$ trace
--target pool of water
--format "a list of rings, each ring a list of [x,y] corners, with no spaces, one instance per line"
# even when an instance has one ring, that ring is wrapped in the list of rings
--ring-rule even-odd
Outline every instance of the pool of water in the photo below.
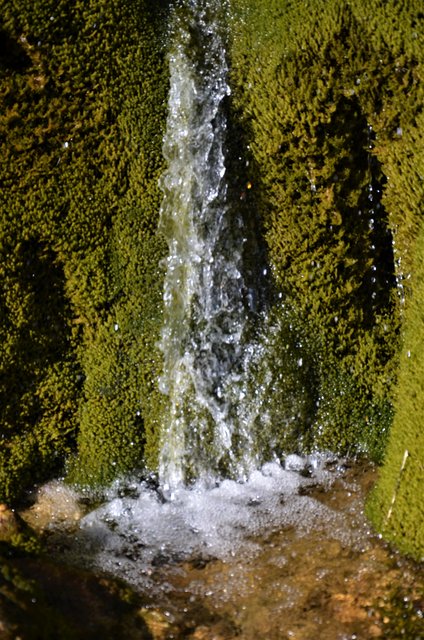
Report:
[[[363,513],[364,499],[376,478],[376,470],[366,463],[343,461],[324,456],[301,458],[290,456],[283,465],[272,463],[251,475],[245,483],[225,481],[215,486],[195,486],[166,495],[153,486],[133,479],[113,486],[100,504],[93,505],[86,495],[77,493],[59,482],[42,487],[34,505],[23,515],[30,524],[42,532],[50,554],[71,564],[88,568],[95,573],[115,576],[130,584],[142,598],[142,613],[155,639],[188,638],[195,640],[259,639],[280,640],[399,638],[423,639],[424,581],[422,567],[399,557],[371,531]]]

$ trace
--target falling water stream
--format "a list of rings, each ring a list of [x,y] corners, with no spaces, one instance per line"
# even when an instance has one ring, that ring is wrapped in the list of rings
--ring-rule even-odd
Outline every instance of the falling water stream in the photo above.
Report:
[[[121,480],[106,491],[101,504],[59,482],[44,486],[35,505],[24,516],[31,525],[43,531],[51,553],[74,564],[122,578],[144,597],[144,616],[155,639],[189,638],[193,640],[268,639],[283,640],[396,638],[387,631],[393,621],[387,608],[395,586],[399,585],[403,611],[422,617],[421,590],[424,584],[412,565],[395,557],[370,530],[363,513],[363,499],[375,478],[375,471],[364,463],[350,463],[326,454],[259,461],[255,452],[254,425],[266,420],[262,388],[248,391],[251,369],[264,354],[257,326],[264,322],[265,312],[256,305],[259,296],[252,279],[247,278],[244,257],[248,235],[242,215],[229,200],[228,172],[226,166],[226,102],[230,94],[225,47],[225,3],[218,0],[187,0],[176,7],[170,56],[170,100],[164,151],[168,167],[160,185],[164,194],[159,223],[170,249],[165,263],[164,322],[160,342],[165,367],[158,385],[169,402],[161,440],[159,485],[138,477]]]
[[[159,386],[169,399],[169,409],[163,433],[160,463],[161,485],[172,488],[193,478],[210,478],[220,473],[242,478],[256,465],[252,454],[251,425],[261,408],[247,396],[246,389],[250,363],[255,347],[248,335],[254,314],[252,308],[255,293],[244,283],[243,252],[246,239],[243,220],[235,208],[230,206],[227,196],[226,143],[227,129],[226,100],[230,93],[222,17],[225,13],[225,2],[197,0],[180,5],[175,18],[173,47],[170,56],[170,94],[164,152],[168,167],[161,184],[164,195],[160,218],[160,227],[168,243],[169,253],[166,263],[164,302],[164,323],[160,345],[164,359],[164,370]]]

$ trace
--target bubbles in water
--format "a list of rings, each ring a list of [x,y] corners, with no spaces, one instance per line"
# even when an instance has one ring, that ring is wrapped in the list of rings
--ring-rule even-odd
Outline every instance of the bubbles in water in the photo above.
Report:
[[[73,553],[79,548],[79,553],[91,564],[121,577],[140,588],[148,587],[152,569],[159,564],[171,564],[186,561],[209,560],[215,558],[225,561],[242,551],[244,557],[255,557],[261,547],[260,535],[289,526],[295,527],[300,534],[324,526],[330,528],[333,537],[345,541],[350,540],[350,533],[343,524],[340,514],[307,494],[319,485],[325,490],[337,479],[337,472],[328,469],[335,464],[333,458],[318,454],[306,457],[291,455],[285,459],[284,467],[277,462],[267,463],[261,469],[251,472],[245,483],[227,479],[218,484],[198,480],[191,488],[182,487],[163,489],[153,487],[146,482],[131,481],[118,483],[109,491],[107,502],[81,519],[79,532],[74,536]]]

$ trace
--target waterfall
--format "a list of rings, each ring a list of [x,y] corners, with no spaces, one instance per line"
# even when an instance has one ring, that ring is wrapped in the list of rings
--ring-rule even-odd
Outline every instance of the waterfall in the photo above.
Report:
[[[226,102],[230,93],[222,16],[225,12],[225,4],[219,0],[188,0],[176,8],[172,50],[170,54],[170,89],[167,125],[163,150],[168,167],[161,181],[163,199],[160,216],[160,228],[167,241],[169,253],[165,262],[164,319],[160,343],[164,364],[159,389],[168,396],[168,411],[163,429],[159,469],[161,485],[172,488],[196,478],[210,479],[223,474],[238,477],[243,477],[254,464],[251,437],[251,425],[259,411],[258,402],[247,401],[246,388],[249,366],[255,347],[248,337],[252,314],[249,303],[254,297],[243,276],[243,246],[246,241],[242,216],[229,203],[226,164],[226,137],[227,131]]]

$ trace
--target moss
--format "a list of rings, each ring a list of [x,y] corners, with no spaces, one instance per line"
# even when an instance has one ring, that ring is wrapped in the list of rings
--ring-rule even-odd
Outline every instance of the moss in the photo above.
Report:
[[[15,500],[29,484],[63,470],[64,461],[71,456],[70,477],[77,482],[103,483],[142,464],[156,468],[163,401],[155,385],[162,364],[156,345],[161,321],[164,242],[156,230],[160,199],[157,180],[163,169],[161,147],[166,113],[167,73],[163,48],[166,1],[138,0],[45,1],[1,3],[0,48],[0,144],[3,161],[0,170],[0,267],[1,407],[0,500]],[[400,337],[405,329],[405,348],[421,335],[419,321],[421,240],[417,240],[422,225],[423,115],[421,8],[419,2],[292,0],[231,0],[230,48],[232,97],[229,106],[229,148],[238,152],[228,168],[231,195],[239,198],[251,240],[245,264],[269,314],[268,368],[260,364],[253,384],[267,388],[262,410],[269,416],[269,430],[258,423],[258,446],[266,453],[326,448],[345,453],[364,452],[380,460],[392,420]],[[383,531],[414,556],[421,554],[422,512],[405,506],[419,477],[419,434],[406,414],[419,409],[422,393],[418,359],[402,357],[392,439],[371,510],[380,529],[397,482],[405,448],[409,454],[396,495],[395,508]],[[269,262],[272,280],[255,279],[254,269]]]
[[[160,322],[161,274],[157,265],[165,249],[155,230],[159,205],[158,178],[162,168],[161,141],[165,117],[167,80],[161,41],[166,3],[143,0],[106,2],[99,0],[88,2],[2,3],[0,66],[2,180],[0,242],[2,291],[0,329],[3,353],[0,378],[2,450],[0,454],[0,499],[14,500],[29,483],[58,472],[71,452],[76,452],[81,476],[103,481],[141,461],[146,433],[156,432],[158,404],[151,390],[160,364],[155,348]],[[120,332],[113,331],[119,321]]]
[[[0,379],[2,446],[0,454],[0,480],[2,500],[10,500],[30,482],[34,482],[46,474],[58,471],[61,455],[68,451],[75,432],[74,418],[77,405],[77,364],[70,348],[70,331],[67,327],[66,317],[69,307],[63,289],[63,272],[61,267],[55,263],[55,256],[46,244],[33,239],[17,243],[5,242],[6,256],[1,268],[5,292],[2,300],[3,308],[1,334],[3,351],[2,374]]]
[[[308,368],[304,393],[309,393],[309,419],[303,419],[303,442],[307,447],[327,448],[345,453],[364,452],[381,461],[394,415],[394,425],[381,478],[370,505],[370,514],[386,536],[415,557],[422,557],[423,514],[418,486],[422,481],[422,442],[419,418],[423,394],[419,356],[422,331],[420,324],[422,243],[416,241],[422,224],[423,180],[423,112],[421,6],[414,0],[403,3],[355,0],[351,2],[290,2],[233,0],[232,81],[234,87],[232,108],[245,133],[243,139],[269,257],[279,297],[273,304],[275,316],[283,316],[289,307],[296,321],[293,325]],[[405,345],[397,384],[400,336]],[[395,507],[388,520],[389,504],[396,493]],[[405,467],[400,471],[405,450],[409,453]],[[416,358],[410,344],[416,345]]]
[[[360,2],[286,2],[233,0],[234,22],[231,48],[233,96],[232,108],[245,132],[245,154],[250,157],[251,178],[276,287],[280,290],[282,303],[275,303],[277,315],[289,306],[297,319],[298,340],[309,363],[312,413],[306,423],[305,443],[344,452],[366,451],[379,460],[391,422],[401,310],[398,282],[404,276],[420,217],[421,172],[416,166],[422,98],[419,82],[422,56],[417,40],[418,3]]]
[[[143,46],[134,48],[127,42],[127,61],[122,70],[122,104],[118,119],[121,156],[118,163],[122,174],[118,176],[119,204],[112,220],[109,236],[109,270],[110,282],[108,309],[89,345],[85,345],[83,354],[86,400],[82,408],[78,444],[78,459],[71,477],[80,481],[107,482],[117,475],[140,466],[143,456],[152,469],[156,465],[158,432],[162,399],[155,386],[161,364],[156,345],[161,322],[162,273],[158,263],[165,253],[165,244],[157,234],[156,229],[160,200],[158,181],[163,165],[161,154],[162,139],[166,110],[167,75],[160,43],[160,26],[151,14],[149,19],[132,17],[134,34],[145,33]],[[126,30],[130,27],[127,17]]]
[[[405,316],[405,327],[395,405],[395,417],[383,466],[378,483],[369,501],[368,512],[377,529],[383,533],[384,537],[394,542],[398,548],[419,560],[424,560],[424,506],[422,500],[422,485],[424,478],[424,431],[421,417],[424,411],[424,374],[422,336],[424,331],[424,314],[422,302],[424,294],[424,231],[420,232],[415,251],[415,266],[411,285],[412,293]]]

